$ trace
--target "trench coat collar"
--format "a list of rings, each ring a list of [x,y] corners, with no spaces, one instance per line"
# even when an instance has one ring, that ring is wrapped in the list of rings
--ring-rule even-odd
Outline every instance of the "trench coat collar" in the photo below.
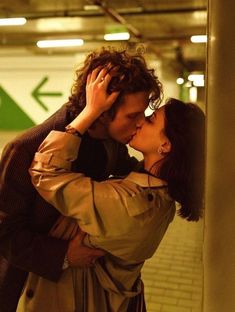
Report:
[[[124,179],[133,182],[137,184],[142,187],[158,187],[167,186],[167,182],[151,175],[149,175],[145,173],[132,172]]]

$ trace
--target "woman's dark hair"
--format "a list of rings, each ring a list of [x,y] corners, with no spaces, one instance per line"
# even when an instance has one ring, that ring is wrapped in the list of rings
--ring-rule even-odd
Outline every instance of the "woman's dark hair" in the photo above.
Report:
[[[96,68],[100,66],[101,68],[109,66],[113,68],[116,66],[115,71],[112,71],[113,76],[108,87],[108,92],[110,93],[114,91],[121,91],[117,99],[109,111],[110,116],[114,118],[117,108],[123,102],[123,97],[127,94],[145,91],[150,92],[150,107],[153,109],[162,101],[162,85],[155,74],[153,69],[148,69],[145,60],[141,54],[136,54],[134,55],[130,54],[125,50],[119,51],[109,47],[103,47],[101,50],[90,53],[86,58],[82,67],[76,70],[76,78],[71,90],[71,95],[67,104],[72,112],[76,115],[86,106],[86,82],[88,74],[90,73]]]
[[[168,100],[164,106],[165,116],[165,134],[171,143],[171,151],[163,162],[158,173],[160,177],[168,182],[169,193],[176,201],[180,203],[181,207],[178,212],[181,217],[185,218],[189,221],[197,221],[202,216],[202,212],[204,200],[205,159],[205,117],[203,112],[197,105],[190,103],[184,103],[173,98]]]

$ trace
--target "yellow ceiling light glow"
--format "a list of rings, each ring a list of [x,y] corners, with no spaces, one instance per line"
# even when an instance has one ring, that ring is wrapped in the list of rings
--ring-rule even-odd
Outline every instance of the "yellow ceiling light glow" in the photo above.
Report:
[[[16,26],[23,25],[27,22],[26,18],[22,17],[17,17],[19,18],[0,18],[0,26]]]
[[[188,76],[188,80],[194,83],[192,84],[197,87],[203,87],[205,85],[204,78],[204,74],[191,74]]]
[[[81,39],[60,39],[56,40],[41,40],[37,42],[37,46],[40,48],[50,48],[65,47],[69,47],[82,46],[84,43],[85,42]]]
[[[193,35],[195,36],[191,36],[191,42],[196,43],[206,43],[207,41],[207,35]]]
[[[176,82],[178,83],[176,84],[182,85],[184,83],[184,79],[180,77],[178,78],[177,78]]]
[[[108,41],[129,40],[130,36],[131,35],[127,32],[123,32],[119,33],[113,33],[105,34],[104,37],[105,40]]]
[[[113,23],[105,25],[105,29],[104,40],[109,41],[117,41],[128,40],[130,39],[130,35],[127,28],[123,25],[121,25],[117,23]]]

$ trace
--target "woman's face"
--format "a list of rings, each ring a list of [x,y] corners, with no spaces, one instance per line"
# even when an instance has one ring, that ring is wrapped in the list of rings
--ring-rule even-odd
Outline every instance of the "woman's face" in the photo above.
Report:
[[[169,141],[164,133],[165,121],[165,111],[163,106],[155,111],[151,116],[147,117],[142,127],[138,129],[135,135],[129,143],[131,147],[143,153],[144,155],[157,154],[159,147],[164,145],[168,141],[169,144]]]

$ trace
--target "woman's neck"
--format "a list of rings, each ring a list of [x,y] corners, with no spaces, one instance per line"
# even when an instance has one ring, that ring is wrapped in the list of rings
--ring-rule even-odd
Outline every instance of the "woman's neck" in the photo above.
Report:
[[[155,157],[144,157],[144,169],[150,173],[154,175],[156,175],[156,171],[157,173],[160,168],[162,163],[163,158],[162,157],[158,157],[154,156]]]

